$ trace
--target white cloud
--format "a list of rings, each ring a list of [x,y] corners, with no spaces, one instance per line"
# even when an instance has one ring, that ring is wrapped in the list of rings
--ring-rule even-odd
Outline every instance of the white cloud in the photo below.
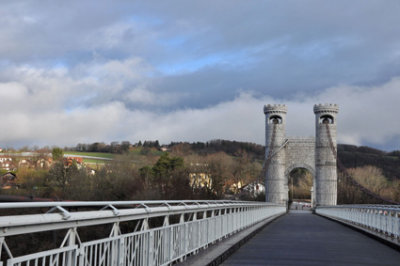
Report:
[[[0,127],[1,132],[12,132],[12,134],[2,134],[1,142],[9,144],[16,143],[25,140],[27,144],[39,143],[53,145],[74,145],[81,142],[124,140],[136,141],[150,139],[157,139],[164,143],[172,141],[205,141],[213,139],[227,139],[264,143],[264,117],[262,109],[264,104],[282,102],[282,100],[269,97],[257,98],[247,93],[243,93],[233,100],[229,101],[204,109],[185,109],[163,113],[127,109],[121,102],[111,102],[107,104],[85,108],[77,108],[68,113],[61,110],[56,111],[46,110],[37,113],[25,112],[15,112],[9,113],[5,109]],[[400,96],[400,77],[380,86],[365,88],[346,86],[331,88],[312,98],[284,102],[288,105],[287,130],[287,136],[314,136],[314,123],[313,104],[331,102],[340,104],[340,111],[338,117],[338,143],[360,144],[364,142],[373,143],[377,145],[384,144],[387,139],[395,137],[400,131],[400,126],[397,119],[400,108],[397,100]],[[16,84],[9,84],[16,88],[17,96],[27,91]]]
[[[342,143],[360,145],[367,142],[378,146],[384,144],[399,134],[400,128],[397,117],[400,112],[398,101],[400,97],[400,78],[396,78],[380,86],[364,88],[359,87],[343,86],[328,89],[312,98],[287,101],[265,97],[257,98],[249,94],[244,93],[232,101],[225,102],[209,108],[199,109],[186,109],[164,114],[149,113],[149,112],[139,114],[133,113],[129,115],[131,123],[137,126],[131,130],[130,136],[134,139],[158,139],[163,142],[176,141],[205,141],[218,138],[264,143],[264,116],[262,112],[263,105],[269,103],[284,103],[288,105],[287,130],[287,136],[315,136],[313,105],[319,103],[339,103],[340,110],[338,116],[338,142]],[[399,143],[393,143],[392,149],[399,149]]]

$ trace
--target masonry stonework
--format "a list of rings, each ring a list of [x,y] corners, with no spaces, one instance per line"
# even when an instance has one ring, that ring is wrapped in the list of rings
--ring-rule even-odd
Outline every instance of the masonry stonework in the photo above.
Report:
[[[313,206],[322,205],[336,205],[337,199],[337,182],[336,159],[334,152],[336,152],[336,116],[338,112],[338,106],[335,104],[319,104],[314,106],[315,119],[316,123],[316,138],[287,138],[285,129],[286,121],[287,107],[281,104],[273,105],[269,105],[264,106],[264,113],[266,117],[266,151],[265,156],[267,160],[265,181],[266,187],[266,201],[282,204],[286,204],[289,200],[288,191],[288,183],[290,172],[297,168],[305,168],[312,174],[313,178],[312,201]],[[332,143],[330,143],[329,135],[330,133]]]

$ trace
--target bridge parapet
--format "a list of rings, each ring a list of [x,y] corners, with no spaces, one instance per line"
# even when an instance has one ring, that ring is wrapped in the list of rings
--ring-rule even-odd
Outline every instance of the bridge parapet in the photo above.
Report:
[[[265,219],[285,213],[287,207],[269,203],[234,201],[121,201],[117,202],[51,202],[29,203],[0,203],[0,209],[12,211],[19,208],[31,211],[37,208],[38,212],[48,209],[48,213],[26,214],[7,216],[0,216],[0,255],[4,249],[9,258],[0,264],[13,265],[93,265],[99,266],[120,265],[164,265],[183,260],[189,255],[193,255],[201,249]],[[13,247],[7,245],[8,237],[30,233],[37,233],[56,230],[68,230],[59,248],[14,257],[12,252]],[[109,237],[83,242],[79,236],[78,231],[91,230],[91,226],[108,225],[112,225]]]
[[[323,216],[336,220],[381,238],[397,246],[400,246],[400,205],[339,205],[335,206],[320,206],[316,208],[316,213]]]

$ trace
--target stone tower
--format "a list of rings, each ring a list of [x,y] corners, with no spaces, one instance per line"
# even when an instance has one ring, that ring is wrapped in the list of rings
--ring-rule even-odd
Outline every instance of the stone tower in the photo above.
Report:
[[[266,174],[269,177],[266,181],[266,202],[284,203],[287,201],[288,195],[286,187],[287,187],[287,181],[285,184],[285,153],[283,150],[279,150],[286,138],[286,131],[285,131],[287,107],[284,105],[277,104],[279,105],[268,105],[264,106],[264,113],[266,117],[266,159],[269,155],[273,155],[269,161]]]
[[[266,162],[266,174],[265,178],[266,192],[266,201],[281,204],[285,204],[289,201],[288,188],[288,183],[291,171],[297,168],[304,168],[308,170],[313,177],[312,202],[313,206],[320,205],[336,205],[337,199],[337,183],[336,156],[332,150],[336,151],[336,116],[338,112],[338,106],[335,104],[321,104],[313,106],[316,119],[316,137],[296,138],[287,138],[285,129],[287,109],[285,105],[278,104],[272,105],[270,104],[263,107],[266,120],[266,150],[265,154]],[[331,136],[332,144],[335,149],[332,149],[329,137],[329,133]],[[327,127],[330,130],[328,135]]]
[[[336,116],[338,112],[338,106],[335,104],[319,104],[314,106],[316,131],[315,154],[315,166],[316,170],[315,181],[315,187],[316,205],[337,205],[337,168],[336,153],[335,155],[337,145],[336,140]],[[332,144],[330,143],[329,134],[332,141]],[[333,150],[331,145],[333,145]]]

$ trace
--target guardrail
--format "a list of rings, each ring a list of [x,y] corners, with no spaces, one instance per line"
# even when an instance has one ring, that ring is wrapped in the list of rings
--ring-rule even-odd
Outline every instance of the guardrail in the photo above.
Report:
[[[372,234],[388,241],[396,245],[400,246],[400,205],[338,205],[336,206],[320,206],[316,208],[316,213],[320,215],[325,216],[357,228]]]
[[[0,209],[4,214],[8,212],[15,212],[19,207],[25,210],[41,212],[45,209],[47,213],[40,213],[0,216],[0,255],[4,251],[0,265],[12,266],[49,265],[56,266],[60,265],[99,266],[122,265],[165,265],[184,260],[187,256],[195,254],[200,250],[243,229],[253,225],[265,219],[286,213],[286,207],[269,203],[233,201],[121,201],[119,202],[50,202],[28,203],[0,203]],[[63,230],[67,232],[59,248],[52,249],[14,257],[10,247],[7,243],[10,237],[37,232]],[[90,226],[107,225],[113,225],[108,237],[87,241],[82,241],[78,234],[84,230],[91,230]],[[122,232],[122,224],[126,232]]]

